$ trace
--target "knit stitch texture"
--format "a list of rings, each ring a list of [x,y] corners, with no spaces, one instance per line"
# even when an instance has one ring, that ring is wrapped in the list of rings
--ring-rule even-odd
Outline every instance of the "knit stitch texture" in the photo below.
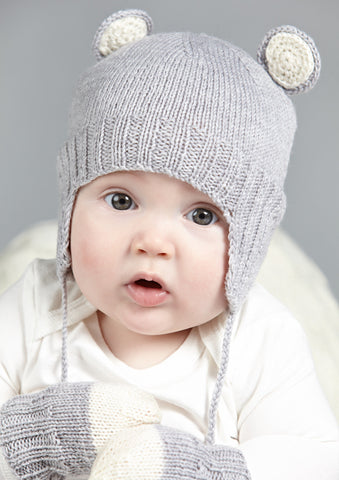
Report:
[[[218,445],[207,445],[191,435],[169,427],[148,425],[134,428],[128,431],[124,431],[114,437],[99,454],[93,466],[89,480],[109,480],[116,478],[127,480],[131,480],[137,477],[140,480],[191,480],[195,479],[208,480],[251,480],[242,452],[234,448]]]
[[[262,67],[241,50],[221,40],[205,35],[186,33],[168,33],[148,36],[116,51],[87,71],[80,81],[71,109],[69,139],[60,153],[58,169],[61,195],[58,244],[58,259],[59,275],[63,277],[71,265],[68,248],[70,221],[75,196],[78,188],[101,175],[117,171],[136,170],[150,172],[164,173],[190,184],[209,196],[221,209],[229,226],[229,269],[226,280],[226,293],[232,312],[238,309],[252,284],[264,257],[273,231],[280,221],[285,208],[283,185],[296,124],[293,105],[282,89],[276,85]]]
[[[9,464],[16,476],[22,480],[31,480],[63,479],[67,476],[89,474],[97,454],[115,434],[135,426],[159,423],[160,413],[157,403],[152,396],[132,386],[94,383],[66,383],[52,386],[38,393],[16,396],[1,407],[0,422],[0,445]]]

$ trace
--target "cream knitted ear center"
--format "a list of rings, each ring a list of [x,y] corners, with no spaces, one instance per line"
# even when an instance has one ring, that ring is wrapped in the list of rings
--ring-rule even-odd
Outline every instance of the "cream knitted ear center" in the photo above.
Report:
[[[280,85],[287,89],[295,88],[307,81],[314,69],[314,62],[312,53],[310,48],[305,41],[296,34],[282,32],[273,36],[269,42],[266,51],[266,55],[267,67],[272,78]]]
[[[132,16],[128,16],[114,21],[113,23],[109,25],[102,35],[99,46],[99,50],[102,55],[105,56],[125,45],[139,40],[147,35],[147,25],[143,18]]]

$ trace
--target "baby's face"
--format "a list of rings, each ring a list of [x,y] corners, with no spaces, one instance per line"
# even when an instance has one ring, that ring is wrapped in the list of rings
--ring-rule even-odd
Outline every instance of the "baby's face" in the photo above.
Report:
[[[224,283],[228,262],[227,226],[219,210],[208,197],[185,183],[161,174],[137,172],[118,172],[102,176],[80,189],[74,208],[71,230],[71,249],[73,274],[81,290],[88,300],[110,321],[129,331],[149,335],[159,335],[186,330],[209,321],[226,309],[227,305],[224,288]]]

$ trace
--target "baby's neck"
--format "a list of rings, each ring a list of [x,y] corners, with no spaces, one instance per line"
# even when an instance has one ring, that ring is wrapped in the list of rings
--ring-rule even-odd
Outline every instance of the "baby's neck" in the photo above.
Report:
[[[98,311],[97,314],[100,327],[104,340],[113,354],[117,358],[129,366],[136,369],[144,369],[158,364],[167,358],[179,348],[188,336],[190,329],[163,335],[145,335],[133,332],[125,329],[120,325],[113,322],[106,316]]]

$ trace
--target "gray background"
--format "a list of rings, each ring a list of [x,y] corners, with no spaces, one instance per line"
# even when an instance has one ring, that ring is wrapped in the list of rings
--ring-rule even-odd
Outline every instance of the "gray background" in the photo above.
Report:
[[[339,299],[339,233],[338,88],[338,0],[258,0],[254,1],[238,0],[190,0],[132,0],[117,1],[107,0],[0,0],[0,158],[1,164],[0,187],[0,218],[1,222],[0,249],[14,236],[34,223],[57,217],[57,194],[55,174],[55,160],[58,150],[66,136],[67,115],[73,88],[80,73],[95,61],[89,50],[95,31],[103,19],[115,11],[125,8],[142,8],[154,18],[155,31],[188,30],[212,34],[231,41],[255,56],[258,44],[270,28],[284,24],[292,24],[304,30],[314,38],[321,53],[323,66],[321,80],[311,93],[294,98],[299,124],[286,185],[288,208],[282,226],[319,266],[328,278],[333,292]]]

